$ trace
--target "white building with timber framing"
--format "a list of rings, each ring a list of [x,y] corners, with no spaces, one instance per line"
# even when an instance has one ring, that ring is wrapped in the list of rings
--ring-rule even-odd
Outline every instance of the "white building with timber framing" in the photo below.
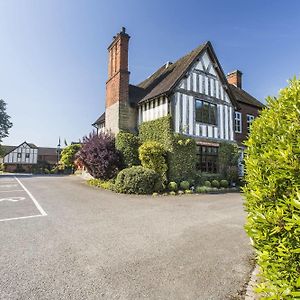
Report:
[[[141,123],[153,120],[168,115],[172,116],[174,132],[180,133],[195,138],[199,149],[199,159],[198,168],[206,172],[217,172],[217,156],[219,143],[224,141],[238,144],[242,147],[242,141],[246,138],[250,124],[247,120],[252,120],[257,116],[264,105],[242,89],[242,73],[237,70],[225,76],[222,67],[210,42],[203,44],[173,63],[168,62],[162,66],[147,79],[136,85],[129,84],[128,57],[129,36],[123,27],[121,32],[116,35],[108,49],[109,54],[108,69],[108,79],[106,83],[106,110],[93,125],[100,131],[109,130],[115,133],[121,130],[136,132]]]

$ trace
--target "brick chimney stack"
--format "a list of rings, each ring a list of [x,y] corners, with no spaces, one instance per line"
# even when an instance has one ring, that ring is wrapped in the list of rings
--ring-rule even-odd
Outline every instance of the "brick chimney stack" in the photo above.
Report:
[[[113,41],[108,48],[109,55],[108,68],[108,79],[106,83],[106,107],[109,107],[115,103],[119,101],[128,101],[129,93],[128,89],[129,85],[129,76],[130,72],[128,70],[128,47],[130,36],[126,32],[126,30],[123,26],[121,30],[114,38]]]
[[[126,32],[125,27],[122,27],[120,32],[114,37],[112,42],[108,48],[108,79],[106,83],[106,100],[105,123],[105,128],[113,133],[117,133],[121,130],[130,131],[135,131],[136,117],[136,111],[130,106],[129,99],[129,77],[130,73],[128,70],[128,49],[130,36]]]
[[[226,77],[227,77],[227,80],[229,84],[232,84],[241,89],[242,87],[242,72],[238,70],[235,70],[235,71],[228,73]]]

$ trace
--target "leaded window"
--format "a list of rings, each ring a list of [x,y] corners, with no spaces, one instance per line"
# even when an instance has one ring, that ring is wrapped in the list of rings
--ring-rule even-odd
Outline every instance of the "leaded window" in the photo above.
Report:
[[[197,164],[197,170],[199,170],[202,172],[213,173],[217,173],[218,169],[218,147],[208,146],[204,146],[200,145],[202,146],[197,146],[197,159],[198,157]]]
[[[208,124],[217,125],[217,105],[201,100],[196,99],[195,101],[196,117],[196,122],[199,122]]]

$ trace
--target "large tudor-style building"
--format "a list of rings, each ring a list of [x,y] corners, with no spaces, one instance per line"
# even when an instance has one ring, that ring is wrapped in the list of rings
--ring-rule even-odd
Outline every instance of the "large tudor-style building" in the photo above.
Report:
[[[168,115],[172,116],[174,132],[184,134],[196,139],[199,151],[199,169],[208,172],[216,172],[217,166],[218,147],[220,142],[228,142],[237,143],[242,148],[242,143],[247,136],[250,124],[264,106],[263,104],[242,89],[242,73],[237,70],[225,76],[222,67],[210,42],[201,45],[174,63],[168,62],[162,66],[147,79],[136,85],[129,84],[128,55],[128,46],[130,37],[124,28],[116,35],[108,48],[109,55],[108,70],[108,79],[106,83],[106,110],[93,124],[98,131],[109,130],[116,134],[121,130],[133,132],[137,132],[141,123],[159,118]]]

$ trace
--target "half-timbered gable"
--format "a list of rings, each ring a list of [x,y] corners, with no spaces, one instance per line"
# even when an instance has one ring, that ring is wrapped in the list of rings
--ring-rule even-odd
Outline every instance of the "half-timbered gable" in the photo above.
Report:
[[[172,113],[174,121],[174,130],[179,133],[190,135],[199,138],[218,140],[223,140],[234,141],[233,117],[234,111],[234,105],[228,86],[221,68],[217,61],[214,61],[214,56],[209,54],[209,50],[210,44],[207,49],[201,53],[174,90],[173,103],[173,109]]]
[[[7,152],[3,158],[3,163],[6,164],[36,164],[37,162],[38,153],[38,149],[35,145],[24,142],[20,145],[16,147],[14,147]]]

